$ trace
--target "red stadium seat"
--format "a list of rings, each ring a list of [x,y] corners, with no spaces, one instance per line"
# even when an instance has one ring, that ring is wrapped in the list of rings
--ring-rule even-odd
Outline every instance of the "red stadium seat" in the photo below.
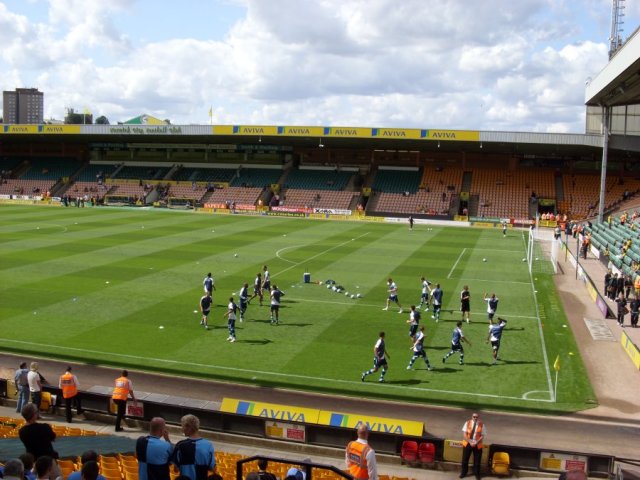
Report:
[[[435,456],[436,450],[434,444],[429,442],[423,442],[419,444],[418,455],[419,460],[422,465],[432,465],[435,461]]]
[[[418,446],[417,442],[413,441],[403,441],[401,449],[401,459],[402,463],[413,464],[417,464],[418,452]]]

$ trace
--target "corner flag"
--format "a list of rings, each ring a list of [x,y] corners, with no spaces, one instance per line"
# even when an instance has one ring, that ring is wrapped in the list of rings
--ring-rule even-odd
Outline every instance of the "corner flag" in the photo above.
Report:
[[[554,370],[557,372],[560,370],[560,356],[559,353],[553,365]]]
[[[213,115],[213,111],[211,106],[208,112],[208,116],[211,118]]]

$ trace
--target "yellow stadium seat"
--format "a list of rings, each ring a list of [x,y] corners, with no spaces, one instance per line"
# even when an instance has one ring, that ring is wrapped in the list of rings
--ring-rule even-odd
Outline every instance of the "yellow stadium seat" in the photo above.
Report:
[[[510,458],[508,453],[504,452],[494,452],[491,462],[492,473],[499,476],[506,476],[510,475]]]
[[[42,392],[41,395],[40,410],[43,411],[47,412],[52,411],[54,406],[53,404],[53,400],[52,396],[50,392]]]

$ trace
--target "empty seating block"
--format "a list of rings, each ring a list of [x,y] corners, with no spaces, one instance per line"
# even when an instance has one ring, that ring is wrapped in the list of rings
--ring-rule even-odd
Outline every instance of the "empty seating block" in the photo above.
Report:
[[[341,209],[345,210],[349,208],[354,196],[360,196],[359,192],[347,191],[312,190],[287,189],[280,198],[284,198],[283,205],[288,207],[305,208]]]
[[[232,179],[230,185],[236,187],[258,187],[260,188],[269,186],[269,185],[278,183],[283,172],[282,169],[254,168],[242,168],[240,171],[240,175]]]
[[[414,193],[418,190],[422,179],[422,172],[420,171],[392,170],[382,169],[378,169],[372,186],[375,191],[395,193],[401,193],[405,192]]]
[[[316,170],[302,169],[300,170],[292,170],[288,175],[284,183],[284,187],[296,189],[315,190],[343,190],[353,175],[353,172],[348,172],[342,171],[338,172],[334,170]]]

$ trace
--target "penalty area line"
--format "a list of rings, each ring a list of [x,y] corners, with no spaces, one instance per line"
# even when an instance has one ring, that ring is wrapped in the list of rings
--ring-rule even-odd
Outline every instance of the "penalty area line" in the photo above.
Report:
[[[367,235],[372,232],[367,232],[355,238],[341,243],[325,250],[300,262],[293,263],[293,265],[282,270],[271,276],[275,277],[290,270],[295,267],[314,259],[331,251],[341,247],[351,242],[359,239]]]
[[[459,256],[454,264],[452,268],[447,276],[448,279],[450,279],[452,274],[457,266],[462,257],[467,249],[466,246],[461,252]]]
[[[257,376],[266,376],[298,379],[306,382],[313,380],[333,384],[338,383],[350,385],[362,385],[361,380],[353,380],[333,379],[320,377],[255,370],[209,364],[205,364],[166,359],[147,357],[85,349],[81,348],[37,343],[5,338],[0,338],[4,342],[45,348],[43,351],[60,350],[74,352],[78,352],[124,358],[136,361],[147,361],[168,364],[177,366],[198,367],[213,370],[223,370],[253,374]],[[537,399],[531,399],[519,397],[472,392],[456,391],[398,385],[383,384],[379,387],[396,390],[410,390],[426,392],[477,397],[547,403],[551,400]]]

